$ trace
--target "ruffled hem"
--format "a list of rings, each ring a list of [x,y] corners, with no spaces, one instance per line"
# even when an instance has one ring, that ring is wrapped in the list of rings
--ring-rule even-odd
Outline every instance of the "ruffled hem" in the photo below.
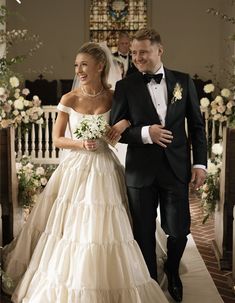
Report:
[[[45,279],[44,275],[39,275],[37,278],[38,284],[33,287],[28,289],[27,295],[25,297],[21,298],[16,294],[12,296],[12,301],[15,303],[50,303],[54,302],[67,303],[168,303],[168,302],[159,286],[155,281],[151,279],[145,283],[140,285],[127,287],[128,288],[114,289],[95,289],[83,287],[79,289],[68,288],[66,284],[56,284],[46,279]]]

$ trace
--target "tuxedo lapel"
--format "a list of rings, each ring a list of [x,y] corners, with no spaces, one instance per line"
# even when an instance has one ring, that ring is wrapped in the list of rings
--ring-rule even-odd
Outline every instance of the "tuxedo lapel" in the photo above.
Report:
[[[173,72],[165,68],[164,67],[166,80],[167,89],[167,93],[168,97],[167,102],[167,111],[165,120],[165,124],[166,126],[170,118],[173,113],[175,107],[173,106],[172,105],[172,101],[174,88],[176,84],[177,81]]]

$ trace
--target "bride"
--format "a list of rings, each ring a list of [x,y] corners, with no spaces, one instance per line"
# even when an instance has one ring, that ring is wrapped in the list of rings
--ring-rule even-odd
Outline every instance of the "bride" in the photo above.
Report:
[[[3,255],[4,270],[15,281],[12,297],[14,303],[148,303],[168,303],[159,285],[150,276],[139,247],[133,237],[128,215],[127,200],[122,166],[105,141],[101,140],[86,140],[76,139],[74,132],[79,122],[85,117],[103,116],[108,122],[112,99],[112,93],[106,81],[109,66],[106,55],[102,47],[95,43],[87,43],[80,48],[75,63],[75,70],[80,82],[80,87],[63,96],[58,106],[59,111],[53,132],[54,144],[58,147],[70,150],[54,172],[18,236],[9,245],[4,248]],[[128,126],[124,122],[114,126],[109,134],[110,139],[114,139]],[[65,130],[68,122],[73,138],[65,138]]]

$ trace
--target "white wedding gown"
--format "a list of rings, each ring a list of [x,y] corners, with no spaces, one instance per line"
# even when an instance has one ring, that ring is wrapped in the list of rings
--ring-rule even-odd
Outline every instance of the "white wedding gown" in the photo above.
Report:
[[[22,229],[20,233],[3,251],[4,270],[14,281],[16,287],[13,292],[12,299],[14,303],[168,303],[159,285],[150,276],[140,250],[133,236],[128,216],[126,195],[123,168],[117,158],[105,142],[100,140],[98,151],[70,151],[56,169]],[[84,116],[70,108],[59,104],[58,109],[69,114],[69,123],[73,134],[78,123]],[[109,121],[109,112],[102,114]]]

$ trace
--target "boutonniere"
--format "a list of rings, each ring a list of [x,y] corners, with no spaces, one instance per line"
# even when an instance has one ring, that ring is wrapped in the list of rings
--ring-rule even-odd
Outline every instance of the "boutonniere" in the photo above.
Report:
[[[179,83],[176,83],[176,84],[173,91],[173,96],[171,100],[171,104],[173,104],[179,100],[183,99],[182,98],[182,93],[183,89]]]

